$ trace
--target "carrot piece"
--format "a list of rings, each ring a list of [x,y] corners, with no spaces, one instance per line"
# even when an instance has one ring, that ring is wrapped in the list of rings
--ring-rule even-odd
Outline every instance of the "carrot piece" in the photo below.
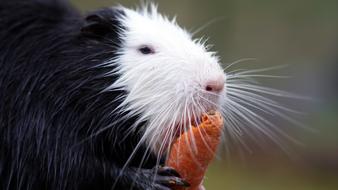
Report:
[[[205,173],[209,164],[215,156],[218,144],[220,143],[223,126],[223,118],[219,112],[211,112],[202,115],[202,123],[197,127],[192,126],[189,130],[180,135],[173,143],[171,146],[170,152],[167,160],[166,165],[173,168],[181,175],[183,179],[190,183],[190,187],[185,189],[190,190],[199,190],[204,189],[202,184]],[[176,187],[175,190],[182,190],[183,188]]]

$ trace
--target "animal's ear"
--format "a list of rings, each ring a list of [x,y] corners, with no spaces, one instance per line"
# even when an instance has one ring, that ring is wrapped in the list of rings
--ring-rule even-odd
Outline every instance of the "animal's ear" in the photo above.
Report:
[[[81,31],[82,34],[87,37],[100,39],[101,38],[105,37],[108,35],[117,35],[118,31],[122,28],[120,20],[121,16],[125,14],[124,13],[123,10],[117,8],[113,8],[111,9],[102,9],[98,11],[92,13],[86,16],[84,25],[82,26]]]

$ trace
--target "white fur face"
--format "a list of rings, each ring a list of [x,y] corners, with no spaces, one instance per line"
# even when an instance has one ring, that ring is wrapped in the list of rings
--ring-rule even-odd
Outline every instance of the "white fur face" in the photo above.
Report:
[[[190,127],[190,123],[198,120],[201,114],[210,110],[219,109],[225,93],[225,75],[220,65],[217,57],[212,52],[208,52],[203,44],[198,40],[193,40],[190,34],[175,23],[158,13],[155,6],[151,6],[150,10],[147,9],[138,11],[122,8],[126,15],[122,17],[122,25],[126,28],[121,36],[123,43],[120,55],[116,61],[119,67],[118,71],[121,77],[118,80],[112,87],[125,89],[128,93],[122,105],[130,112],[129,116],[136,114],[141,116],[139,122],[148,121],[144,128],[144,136],[140,143],[148,143],[151,150],[158,154],[166,151],[167,145],[171,143],[176,134]],[[209,88],[210,85],[218,89]]]

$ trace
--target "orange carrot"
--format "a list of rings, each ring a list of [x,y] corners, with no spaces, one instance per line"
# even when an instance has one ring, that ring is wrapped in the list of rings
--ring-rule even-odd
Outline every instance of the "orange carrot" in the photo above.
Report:
[[[183,179],[190,183],[190,187],[185,190],[199,190],[204,189],[202,184],[205,173],[209,164],[215,156],[217,147],[220,142],[221,136],[221,132],[223,128],[223,119],[219,112],[210,112],[207,114],[203,114],[202,119],[202,123],[197,127],[192,126],[191,129],[185,132],[178,137],[172,145],[171,148],[170,153],[167,160],[166,165],[173,168],[181,175]],[[180,190],[184,188],[177,187],[176,190]]]

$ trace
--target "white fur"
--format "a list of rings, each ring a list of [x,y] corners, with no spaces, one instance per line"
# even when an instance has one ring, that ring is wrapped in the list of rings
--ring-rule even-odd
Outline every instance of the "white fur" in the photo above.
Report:
[[[225,75],[219,63],[218,59],[213,52],[208,52],[201,40],[193,40],[190,34],[185,30],[179,27],[175,21],[161,15],[157,11],[156,6],[152,5],[149,7],[137,11],[121,7],[126,14],[122,18],[122,25],[126,28],[121,35],[123,43],[120,55],[113,63],[118,65],[118,73],[121,77],[110,88],[122,88],[128,92],[121,106],[126,111],[130,112],[128,116],[139,114],[141,117],[137,124],[143,121],[148,121],[144,127],[144,136],[140,143],[147,142],[151,150],[158,154],[166,150],[166,146],[172,141],[177,125],[189,127],[190,120],[195,119],[208,109],[216,109],[220,104],[222,96],[205,93],[206,83],[211,80],[216,80],[220,78],[225,81]],[[155,50],[155,54],[144,55],[139,52],[138,48],[145,45],[150,46]]]
[[[201,114],[211,110],[218,110],[223,114],[225,124],[224,137],[226,151],[230,151],[227,141],[236,140],[249,152],[251,147],[241,137],[245,135],[260,145],[259,138],[266,136],[288,153],[288,149],[282,143],[284,139],[300,143],[269,120],[263,117],[262,113],[271,117],[277,116],[299,126],[306,127],[292,118],[298,112],[283,106],[269,97],[279,97],[297,99],[303,98],[293,94],[260,85],[255,79],[260,78],[285,78],[281,76],[266,75],[261,73],[280,68],[276,67],[252,70],[237,70],[228,72],[229,68],[238,63],[253,59],[241,59],[230,64],[223,71],[214,52],[208,52],[204,41],[200,39],[194,40],[188,32],[178,26],[174,19],[170,20],[157,12],[156,6],[151,5],[139,10],[133,10],[121,7],[126,14],[120,18],[123,28],[120,35],[123,43],[116,59],[104,64],[111,64],[118,67],[113,72],[121,77],[107,90],[122,89],[127,92],[124,98],[124,102],[113,111],[121,111],[121,117],[129,118],[136,115],[141,117],[133,126],[127,126],[130,132],[134,132],[135,127],[142,123],[143,136],[125,165],[126,166],[140,145],[147,143],[149,150],[160,156],[167,151],[176,134],[188,129],[192,124],[196,124]],[[217,92],[206,91],[206,83],[217,80],[222,83],[226,80],[223,91]],[[152,47],[156,53],[148,55],[141,54],[138,49],[145,45]],[[193,137],[187,144],[194,151],[196,146]],[[227,70],[227,75],[223,72]]]

